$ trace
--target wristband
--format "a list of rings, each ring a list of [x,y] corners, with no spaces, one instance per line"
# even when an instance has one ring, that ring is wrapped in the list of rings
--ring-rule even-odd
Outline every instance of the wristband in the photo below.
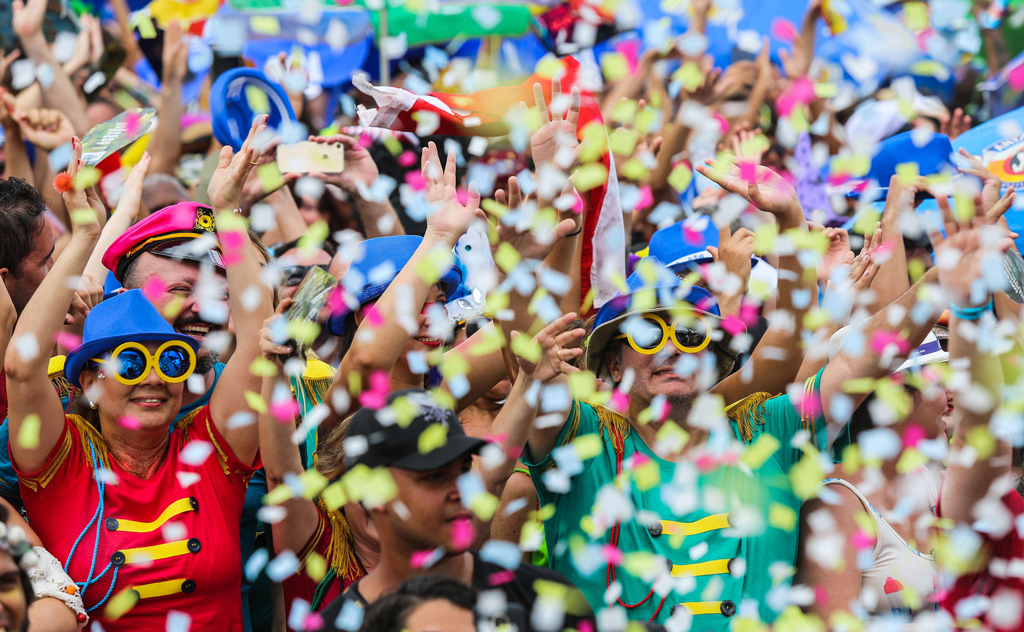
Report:
[[[994,302],[991,297],[990,300],[984,305],[976,307],[962,308],[951,302],[950,305],[950,311],[952,315],[961,320],[979,320],[985,312],[993,311],[994,306]]]
[[[578,229],[574,232],[566,235],[565,237],[570,237],[578,235],[582,232],[583,228],[582,222],[579,229]]]

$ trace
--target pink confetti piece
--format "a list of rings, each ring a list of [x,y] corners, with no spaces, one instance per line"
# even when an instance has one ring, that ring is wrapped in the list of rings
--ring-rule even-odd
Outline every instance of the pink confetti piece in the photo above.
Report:
[[[823,604],[827,604],[828,601],[827,594],[824,587],[819,585],[815,587],[815,598],[818,603]]]
[[[798,35],[796,28],[792,22],[784,18],[777,17],[772,20],[770,30],[770,34],[773,39],[788,43],[793,43]]]
[[[418,156],[413,151],[406,150],[399,156],[398,161],[399,164],[404,167],[409,167],[415,164],[418,158]]]
[[[721,325],[725,331],[734,336],[742,333],[745,329],[745,325],[741,319],[733,316],[728,316],[722,320]]]
[[[698,456],[695,462],[699,472],[706,473],[717,469],[718,465],[717,460],[712,456],[707,454],[703,454]]]
[[[629,39],[617,44],[616,49],[627,61],[631,74],[635,74],[638,70],[640,53],[640,47],[641,41],[638,39]]]
[[[242,260],[241,249],[243,245],[248,239],[246,234],[239,232],[229,232],[220,236],[220,241],[223,251],[223,259],[225,266],[230,266],[235,265]]]
[[[410,556],[410,566],[413,568],[427,568],[433,565],[438,557],[437,550],[415,551]]]
[[[1022,63],[1010,70],[1007,75],[1007,82],[1012,91],[1019,92],[1024,90],[1024,63]]]
[[[136,430],[141,428],[141,423],[135,418],[131,416],[125,416],[118,419],[118,424],[123,427],[130,430]]]
[[[800,402],[798,411],[803,416],[818,417],[821,413],[821,405],[819,396],[815,393],[803,394]]]
[[[369,305],[365,311],[365,320],[371,327],[376,328],[384,324],[384,319],[382,314],[376,307],[376,305]]]
[[[126,135],[133,136],[139,131],[140,125],[140,121],[139,116],[133,113],[129,113],[124,122]]]
[[[927,438],[924,430],[921,426],[915,425],[910,425],[905,430],[903,439],[904,445],[908,448],[915,448],[919,442]]]
[[[66,349],[73,349],[79,346],[82,341],[80,336],[59,330],[55,336],[55,343]]]
[[[468,190],[460,188],[456,191],[458,203],[465,206],[468,200]]]
[[[410,171],[405,174],[405,182],[415,191],[423,191],[426,187],[426,180],[421,172],[417,171]]]
[[[152,276],[144,285],[142,289],[148,300],[154,303],[158,302],[159,297],[163,295],[166,292],[167,288],[166,284],[158,276]]]
[[[496,586],[514,581],[515,577],[513,572],[509,570],[495,573],[488,577],[488,585],[492,586]]]
[[[872,352],[883,356],[890,345],[895,345],[898,353],[902,355],[909,352],[909,345],[905,339],[897,332],[881,331],[876,331],[871,341],[871,348]]]
[[[683,232],[683,237],[684,241],[687,245],[696,246],[704,243],[703,236],[703,231],[698,231],[693,228],[685,221],[682,226]]]
[[[756,181],[756,169],[757,165],[753,162],[747,161],[737,163],[740,171],[740,178],[745,182],[750,183]]]
[[[453,548],[457,550],[464,550],[469,548],[475,540],[476,536],[476,531],[469,519],[458,519],[452,522],[452,531],[451,535]]]
[[[654,200],[653,195],[649,186],[645,186],[640,189],[638,198],[636,202],[636,209],[646,209],[654,204]]]
[[[623,556],[623,552],[616,547],[609,545],[605,545],[602,549],[603,554],[608,563],[616,566],[622,563]]]
[[[875,547],[875,538],[863,530],[858,528],[851,537],[851,545],[858,550],[863,550]]]
[[[319,613],[309,613],[306,617],[303,624],[303,630],[318,630],[323,628],[323,620]]]
[[[629,402],[628,394],[618,390],[613,392],[613,393],[609,402],[609,408],[616,412],[623,413],[628,412]]]
[[[371,387],[370,389],[360,394],[359,401],[363,407],[374,409],[379,409],[385,406],[390,384],[390,377],[388,373],[384,371],[376,371],[370,375],[369,380]]]
[[[739,316],[742,322],[749,326],[755,324],[759,319],[759,307],[754,301],[742,301]]]
[[[269,411],[276,420],[282,423],[291,423],[299,413],[299,404],[293,399],[290,398],[286,401],[270,404]]]
[[[730,126],[728,120],[723,116],[716,111],[712,113],[713,118],[715,118],[718,122],[720,127],[721,133],[723,136],[727,134],[729,130]]]
[[[575,199],[573,206],[571,208],[574,212],[578,214],[583,212],[585,205],[583,198],[579,194],[574,191],[574,195]]]

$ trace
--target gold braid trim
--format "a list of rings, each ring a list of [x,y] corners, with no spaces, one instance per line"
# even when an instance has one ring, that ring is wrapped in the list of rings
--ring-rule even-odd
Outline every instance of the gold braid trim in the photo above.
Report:
[[[354,538],[347,520],[339,509],[332,510],[328,509],[322,499],[317,500],[322,513],[330,521],[332,529],[331,538],[325,556],[328,563],[335,571],[338,576],[350,581],[359,578],[362,574],[362,570],[355,554],[354,547]]]
[[[206,420],[207,432],[212,443],[217,453],[222,466],[223,471],[226,476],[230,476],[231,473],[228,464],[228,458],[227,454],[217,441],[215,431],[211,426],[211,417],[207,415]],[[181,420],[189,425],[196,414],[191,414]],[[187,434],[183,437],[182,446],[187,440]],[[201,408],[193,413],[198,413]],[[187,431],[187,428],[182,429]]]
[[[815,378],[818,376],[812,376],[805,381],[804,388],[804,398],[801,402],[800,415],[801,413],[801,425],[803,429],[809,431],[812,437],[816,436],[817,417],[810,411],[806,410],[804,403],[807,399],[813,395],[815,390]]]
[[[182,446],[189,441],[189,431],[191,424],[195,418],[202,411],[203,407],[200,407],[190,412],[175,422],[175,426],[177,429],[182,431]]]
[[[753,437],[753,425],[763,426],[764,422],[764,403],[775,396],[763,391],[748,396],[726,407],[725,411],[729,419],[736,422],[742,440],[749,443]]]
[[[66,460],[70,454],[72,443],[70,432],[63,433],[63,439],[54,459],[48,464],[43,471],[36,475],[32,476],[25,476],[19,475],[18,478],[23,485],[34,492],[41,488],[45,488],[52,480],[56,476],[57,471]]]
[[[598,417],[599,425],[601,434],[607,433],[613,445],[615,452],[620,456],[624,454],[624,442],[630,433],[631,429],[628,420],[621,415],[613,411],[602,406],[596,406],[594,409]]]
[[[71,422],[79,433],[81,438],[82,452],[82,461],[87,467],[91,469],[95,467],[89,446],[89,441],[91,440],[104,467],[109,469],[110,465],[107,445],[101,433],[86,420],[82,417],[77,415],[67,415],[67,419]]]

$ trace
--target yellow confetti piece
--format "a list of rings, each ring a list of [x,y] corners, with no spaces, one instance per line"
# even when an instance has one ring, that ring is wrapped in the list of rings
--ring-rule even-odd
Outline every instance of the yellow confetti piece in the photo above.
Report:
[[[522,335],[512,337],[511,345],[512,351],[518,356],[530,362],[535,364],[540,360],[542,353],[542,349],[539,343]]]
[[[116,620],[128,613],[135,605],[138,601],[140,597],[138,592],[131,588],[126,588],[113,596],[108,603],[104,610],[105,617],[112,620]]]
[[[643,162],[637,158],[632,158],[623,164],[621,171],[622,178],[627,180],[638,181],[644,178],[649,173],[649,169],[645,166]],[[671,183],[671,175],[670,177],[670,185]]]
[[[351,502],[361,502],[371,509],[382,506],[393,499],[397,493],[397,486],[389,470],[384,467],[370,469],[361,463],[345,474],[342,479],[347,494]]]
[[[968,445],[974,448],[977,453],[977,459],[980,461],[988,460],[994,452],[996,447],[996,440],[987,427],[981,426],[977,426],[968,431],[967,440]]]
[[[580,147],[578,155],[581,163],[600,163],[602,156],[607,152],[607,132],[603,124],[595,122],[590,122],[582,130]],[[579,191],[579,181],[576,180],[577,188]]]
[[[308,500],[315,498],[327,485],[329,480],[321,474],[315,469],[308,469],[299,476],[299,480],[302,490],[302,496]]]
[[[265,402],[260,394],[253,391],[245,390],[244,396],[249,407],[258,414],[265,414],[268,410]]]
[[[494,261],[501,269],[507,273],[512,271],[520,262],[521,258],[517,250],[512,245],[507,242],[503,242],[499,246],[494,255]]]
[[[260,88],[254,85],[250,84],[245,86],[245,96],[250,109],[255,114],[266,114],[270,112],[270,104],[268,95]]]
[[[845,610],[837,610],[829,619],[829,629],[836,630],[842,630],[846,632],[861,632],[865,626],[864,621],[859,617],[852,614]]]
[[[764,463],[776,453],[781,445],[778,439],[769,433],[762,433],[758,438],[746,451],[741,459],[743,463],[753,470],[760,468]]]
[[[96,222],[97,218],[94,211],[90,209],[76,209],[70,213],[70,218],[73,225],[78,226],[90,225]]]
[[[74,185],[77,190],[84,190],[98,183],[102,175],[99,170],[92,166],[84,165],[79,170],[74,179]]]
[[[675,166],[670,173],[668,178],[668,182],[677,192],[683,192],[688,189],[693,179],[693,173],[691,168],[685,163],[680,163]]]
[[[658,431],[656,435],[656,439],[659,445],[666,446],[666,450],[676,452],[681,451],[688,442],[690,434],[676,423],[665,423]]]
[[[417,274],[428,284],[436,283],[443,273],[449,270],[454,260],[452,251],[439,248],[429,252],[417,267]]]
[[[704,82],[704,77],[699,67],[692,61],[686,61],[672,76],[672,80],[681,82],[687,91],[692,91],[699,87]]]
[[[589,163],[581,166],[577,171],[575,181],[575,187],[580,193],[584,193],[592,189],[603,185],[608,177],[608,170],[602,163]]]
[[[25,449],[32,450],[39,448],[39,439],[41,427],[41,422],[40,418],[36,413],[31,413],[22,421],[17,440],[19,446]]]
[[[850,476],[856,473],[862,468],[862,460],[858,444],[850,444],[842,451],[842,467],[844,472]]]
[[[755,253],[762,255],[771,253],[775,250],[775,246],[778,238],[778,229],[776,223],[767,223],[757,227],[754,231],[755,244],[754,245]]]
[[[816,456],[805,456],[790,468],[789,477],[795,495],[799,498],[805,500],[815,496],[824,477],[824,472]]]
[[[648,107],[638,112],[635,120],[634,127],[639,134],[646,135],[654,131],[655,126],[658,122],[658,110],[654,109],[660,107],[660,103],[656,103],[652,101],[649,105],[654,107]]]
[[[623,54],[615,52],[602,55],[601,60],[602,71],[607,81],[614,82],[629,76],[630,72],[628,62]]]
[[[596,391],[596,379],[592,372],[580,372],[578,373],[572,373],[567,376],[571,393],[577,399],[587,401]]]
[[[635,100],[629,99],[623,99],[614,107],[611,118],[613,121],[623,125],[627,125],[635,119],[638,109],[638,104]]]
[[[439,367],[442,375],[446,378],[452,378],[467,375],[471,367],[468,360],[459,354],[451,354],[450,356],[446,356],[443,364]]]
[[[909,162],[896,165],[896,173],[898,177],[898,181],[902,184],[907,185],[911,184],[917,180],[920,176],[919,168],[917,162]],[[878,183],[884,186],[884,183]]]
[[[154,25],[149,16],[142,12],[136,25],[139,31],[140,37],[143,39],[153,39],[157,37],[157,33]]]
[[[797,520],[797,513],[789,507],[780,503],[774,502],[769,506],[768,517],[768,522],[771,526],[782,530],[791,532],[795,529]]]
[[[321,330],[321,326],[315,322],[311,321],[297,320],[289,320],[287,323],[287,332],[290,338],[302,343],[309,345],[319,336]]]
[[[623,554],[622,567],[630,574],[636,577],[655,576],[664,568],[664,562],[661,557],[656,554],[652,551],[637,551]]]
[[[825,99],[833,98],[838,95],[838,86],[830,82],[825,83],[818,83],[814,85],[815,94],[818,98]]]
[[[422,454],[426,454],[436,449],[443,447],[447,442],[447,427],[443,424],[435,422],[422,431],[418,439],[418,451]]]
[[[491,493],[483,492],[475,496],[470,504],[469,509],[481,520],[486,522],[492,519],[499,505],[499,498]]]
[[[277,367],[273,362],[261,356],[255,359],[250,366],[249,370],[252,375],[262,377],[272,377],[276,375],[278,371]]]
[[[263,497],[263,505],[279,505],[294,498],[294,493],[291,487],[287,485],[280,485],[276,487]]]
[[[328,567],[325,558],[318,553],[314,551],[306,558],[306,574],[315,582],[320,582],[326,574]]]
[[[304,254],[312,256],[319,250],[324,242],[328,237],[330,233],[330,229],[326,221],[318,220],[309,226],[299,241],[297,246]]]
[[[646,491],[658,486],[661,482],[660,469],[658,465],[655,461],[651,460],[634,469],[632,472],[633,479],[637,487],[641,491]]]
[[[550,79],[563,71],[563,67],[561,63],[555,56],[549,54],[539,60],[534,70],[535,74],[543,78]]]
[[[385,135],[383,139],[383,143],[385,146],[393,156],[398,156],[404,149],[397,137],[390,135]]]
[[[280,188],[284,185],[284,180],[276,162],[259,166],[256,168],[257,176],[260,182],[264,192],[274,191]]]
[[[335,510],[346,504],[348,500],[344,490],[344,486],[340,480],[326,487],[321,493],[320,497],[324,502],[328,509]]]
[[[280,34],[281,26],[279,21],[275,16],[267,15],[255,15],[250,18],[250,27],[253,32],[261,35],[274,36]]]
[[[603,452],[603,445],[598,434],[586,434],[576,438],[573,442],[578,458],[585,460],[595,457]]]
[[[503,217],[509,211],[508,207],[490,198],[484,198],[481,202],[482,208],[488,213],[499,219]]]
[[[904,13],[904,20],[907,27],[913,31],[921,31],[929,28],[929,22],[927,5],[923,2],[907,2],[902,5]]]

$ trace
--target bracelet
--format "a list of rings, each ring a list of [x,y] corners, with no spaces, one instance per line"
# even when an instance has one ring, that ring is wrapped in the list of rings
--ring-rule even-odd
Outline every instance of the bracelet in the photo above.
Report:
[[[985,312],[993,311],[994,307],[994,302],[991,297],[987,304],[981,306],[966,308],[962,308],[951,302],[950,305],[950,314],[961,320],[979,320]]]
[[[578,235],[582,232],[583,228],[583,224],[581,222],[580,228],[578,229],[574,232],[566,235],[565,237],[570,237]]]

